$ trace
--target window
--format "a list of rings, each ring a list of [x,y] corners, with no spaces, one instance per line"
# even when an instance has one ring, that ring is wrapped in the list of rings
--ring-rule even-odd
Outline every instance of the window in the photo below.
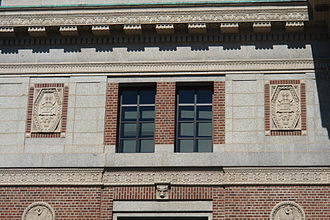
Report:
[[[177,111],[176,136],[176,152],[212,152],[212,145],[213,147],[212,138],[212,98],[213,92],[210,87],[179,87],[177,91]]]
[[[130,153],[141,152],[147,153],[148,152],[154,152],[154,135],[155,107],[155,89],[151,88],[143,87],[138,88],[122,88],[120,92],[120,107],[119,130],[119,135],[118,152]]]

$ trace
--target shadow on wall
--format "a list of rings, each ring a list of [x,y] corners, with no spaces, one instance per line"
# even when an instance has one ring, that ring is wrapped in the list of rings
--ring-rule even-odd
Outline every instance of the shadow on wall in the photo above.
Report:
[[[330,62],[329,64],[330,58],[330,52],[328,48],[330,48],[330,41],[322,41],[320,42],[314,42],[312,45],[313,54],[314,62],[316,69],[315,75],[316,79],[317,91],[321,117],[321,123],[322,127],[327,129],[328,135],[329,140],[330,138]]]

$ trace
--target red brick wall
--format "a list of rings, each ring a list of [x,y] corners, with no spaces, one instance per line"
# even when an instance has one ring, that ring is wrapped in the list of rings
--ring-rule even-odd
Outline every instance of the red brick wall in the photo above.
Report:
[[[101,188],[100,208],[100,220],[112,220],[113,202],[113,188],[111,187]]]
[[[190,186],[192,187],[184,186],[172,186],[169,191],[169,199],[172,200],[212,200],[212,187],[206,187]],[[115,187],[114,194],[114,200],[156,200],[156,191],[155,186],[135,186],[131,187],[127,186],[121,187]]]
[[[114,145],[116,144],[117,130],[117,125],[118,97],[118,90],[119,86],[118,83],[108,83],[106,96],[106,100],[105,121],[104,143],[106,145]]]
[[[174,144],[174,140],[175,132],[174,134],[175,126],[175,105],[176,83],[174,82],[157,82],[156,103],[156,117],[155,124],[156,122],[155,137],[155,144]]]
[[[330,186],[232,186],[222,189],[218,189],[216,194],[214,196],[214,204],[221,204],[219,208],[224,210],[223,216],[215,211],[214,220],[225,219],[238,219],[253,220],[262,219],[264,220],[269,219],[270,214],[274,206],[283,201],[291,201],[295,202],[302,207],[308,220],[330,220]]]
[[[7,220],[20,220],[24,211],[29,205],[35,202],[46,202],[55,210],[56,220],[89,220],[100,219],[100,201],[101,191],[99,187],[0,187],[0,219]]]
[[[214,127],[213,142],[215,144],[224,144],[225,142],[225,82],[223,81],[215,81],[214,84],[213,108],[213,119],[214,123],[213,126]]]
[[[224,187],[182,186],[172,186],[169,192],[169,200],[213,200],[213,220],[236,220],[240,219],[249,220],[268,220],[271,212],[274,206],[283,201],[291,201],[295,202],[302,207],[306,214],[308,220],[330,220],[330,186],[228,186]],[[55,212],[57,220],[76,220],[80,219],[97,220],[111,220],[113,200],[155,200],[155,186],[146,186],[98,187],[72,187],[65,186],[61,187],[0,187],[0,219],[13,220],[21,219],[23,212],[28,206],[34,202],[45,202],[52,206]]]

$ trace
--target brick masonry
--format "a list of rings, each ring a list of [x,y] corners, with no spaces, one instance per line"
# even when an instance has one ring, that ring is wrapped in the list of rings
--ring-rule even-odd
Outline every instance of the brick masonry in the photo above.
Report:
[[[213,133],[214,131],[213,138],[213,143],[216,144],[224,144],[225,142],[225,82],[223,81],[215,81],[214,84],[213,108]]]
[[[207,200],[213,202],[213,220],[267,220],[274,206],[283,201],[292,201],[301,206],[309,220],[326,220],[330,219],[330,186],[213,186],[172,186],[169,191],[169,201],[188,201]],[[54,209],[57,220],[63,220],[65,219],[76,220],[80,219],[107,220],[112,220],[112,213],[113,201],[155,201],[155,186],[132,186],[110,187],[84,187],[86,186],[40,187],[0,187],[0,219],[12,220],[16,219],[20,219],[25,209],[31,204],[35,202],[46,202]]]
[[[175,108],[176,82],[157,82],[156,109],[156,115],[155,144],[174,144],[175,130]]]
[[[107,145],[114,145],[116,144],[117,130],[117,117],[118,106],[119,84],[117,83],[108,83],[107,89],[106,100],[105,121],[104,144]]]
[[[64,136],[66,132],[67,122],[68,102],[69,92],[69,88],[62,83],[40,83],[38,84],[34,84],[34,85],[30,87],[28,95],[27,119],[26,126],[26,133],[28,137],[35,138],[55,138],[64,137]],[[35,88],[55,88],[63,87],[63,101],[62,110],[61,127],[60,132],[46,133],[37,133],[31,132],[32,122],[33,101],[34,99]]]
[[[276,136],[300,136],[306,134],[307,126],[307,109],[306,104],[307,106],[306,93],[306,84],[302,82],[299,80],[270,80],[270,82],[265,84],[264,91],[264,98],[265,102],[264,106],[265,110],[265,130],[267,135]],[[279,85],[282,84],[299,84],[300,86],[300,95],[301,101],[300,99],[301,109],[301,114],[300,118],[301,122],[301,130],[271,130],[271,118],[270,111],[271,113],[270,92],[270,86],[273,85]]]

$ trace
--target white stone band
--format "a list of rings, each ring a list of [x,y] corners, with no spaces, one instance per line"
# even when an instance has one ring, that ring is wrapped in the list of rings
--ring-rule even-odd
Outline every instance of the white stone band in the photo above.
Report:
[[[156,183],[169,183],[172,185],[256,185],[281,185],[285,184],[294,185],[326,185],[330,184],[330,168],[326,167],[314,168],[308,168],[303,167],[299,168],[227,168],[215,170],[216,169],[188,169],[184,170],[180,169],[105,169],[102,168],[97,169],[0,169],[0,185],[69,185],[105,185],[109,186],[124,185],[153,185]]]

